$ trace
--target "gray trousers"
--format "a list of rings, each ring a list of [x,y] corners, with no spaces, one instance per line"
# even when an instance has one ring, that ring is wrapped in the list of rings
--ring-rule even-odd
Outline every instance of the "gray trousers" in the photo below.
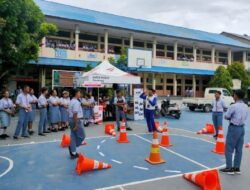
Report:
[[[76,152],[76,148],[80,146],[82,142],[85,138],[86,137],[84,128],[83,127],[83,121],[80,119],[78,119],[78,129],[75,131],[73,131],[74,125],[73,118],[70,118],[69,121],[70,128],[71,132],[70,149],[72,152]]]
[[[212,114],[212,118],[216,133],[215,135],[218,135],[218,130],[220,126],[223,126],[223,112],[213,112]]]
[[[47,108],[41,108],[40,111],[40,117],[39,124],[38,133],[42,133],[46,132],[47,128],[46,130],[47,120]]]
[[[24,108],[20,108],[19,110],[19,114],[18,114],[19,116],[18,121],[15,132],[14,136],[18,137],[20,133],[20,132],[22,128],[22,136],[26,136],[28,135],[27,132],[28,121],[29,113],[25,111],[25,109]]]
[[[226,149],[225,153],[226,161],[226,167],[229,168],[240,168],[242,157],[242,153],[244,141],[244,137],[245,133],[244,125],[238,126],[237,126],[230,124],[229,126],[227,135],[226,140]],[[234,160],[234,165],[233,162],[233,154],[235,151]]]

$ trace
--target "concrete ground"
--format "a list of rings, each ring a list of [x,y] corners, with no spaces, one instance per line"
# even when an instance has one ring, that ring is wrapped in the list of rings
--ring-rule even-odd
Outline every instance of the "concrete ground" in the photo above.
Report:
[[[170,131],[170,136],[174,143],[173,150],[179,154],[186,146],[186,153],[187,157],[194,155],[192,159],[203,163],[205,159],[209,160],[204,165],[213,167],[222,166],[220,165],[212,164],[214,159],[218,157],[211,157],[201,153],[197,158],[197,152],[199,153],[200,150],[195,151],[195,147],[199,145],[194,145],[189,141],[178,144],[179,136],[187,137],[201,140],[201,142],[209,142],[214,143],[213,137],[204,135],[200,136],[196,135],[195,132],[204,127],[206,122],[211,122],[211,113],[191,112],[184,108],[182,114],[181,119],[177,120],[169,118],[160,118],[158,122],[162,123],[167,120]],[[32,155],[32,149],[27,148],[31,145],[37,145],[52,141],[59,144],[62,134],[62,132],[48,134],[46,137],[41,137],[35,134],[29,139],[21,139],[17,141],[10,138],[9,139],[0,141],[0,178],[1,186],[7,189],[19,189],[7,182],[11,177],[15,176],[13,183],[18,180],[20,184],[25,186],[33,184],[32,179],[30,179],[30,184],[22,184],[22,177],[26,177],[21,175],[16,177],[11,170],[6,173],[6,170],[2,170],[1,163],[4,164],[2,157],[18,157],[20,163],[27,158],[22,156],[17,152],[23,150]],[[126,180],[126,183],[114,183],[108,186],[99,187],[102,189],[114,189],[137,190],[143,189],[148,190],[154,189],[155,190],[167,189],[174,190],[180,189],[191,190],[199,189],[199,188],[183,179],[181,173],[157,177],[157,172],[153,178],[152,175],[149,179],[137,180]],[[247,190],[249,185],[250,169],[249,163],[250,157],[250,149],[244,149],[244,152],[242,164],[242,175],[229,176],[224,174],[220,174],[221,185],[223,190]],[[85,129],[88,137],[87,142],[89,142],[87,146],[91,146],[92,141],[90,137],[98,137],[102,138],[104,136],[103,129],[103,125],[94,125]],[[130,138],[133,140],[135,134],[139,135],[146,133],[146,126],[145,121],[130,121],[129,125],[133,128],[133,132],[128,132]],[[250,142],[250,130],[249,126],[250,118],[250,113],[249,115],[246,127],[246,135],[245,142]],[[16,117],[12,119],[12,124],[8,131],[8,135],[13,135],[17,119]],[[171,159],[165,161],[167,161],[166,165],[170,167],[175,165]],[[224,135],[226,133],[228,122],[224,120]],[[34,170],[30,171],[36,175],[36,170],[39,170],[39,167],[43,167],[43,163]],[[37,123],[38,118],[37,116],[34,125],[34,130],[37,131]],[[89,183],[97,183],[93,172],[93,181],[89,181]],[[224,162],[223,156],[218,159],[218,163]],[[56,187],[60,189],[68,189],[67,186],[59,186],[62,188]],[[43,154],[45,166],[50,164],[46,162],[44,154]],[[118,178],[119,177],[110,175],[110,179]],[[18,163],[14,163],[14,167],[19,167]],[[35,187],[30,189],[45,189],[43,188]],[[148,136],[140,136],[146,139],[147,138],[150,140]],[[51,149],[54,151],[62,151],[59,149]],[[92,154],[91,150],[89,150],[88,154]],[[85,189],[82,185],[79,189]],[[65,132],[69,134],[69,129]],[[142,155],[143,158],[148,155]],[[60,183],[65,184],[62,180]],[[150,146],[149,143],[145,146]],[[68,187],[71,185],[67,183]],[[109,170],[112,171],[113,167]],[[103,174],[105,176],[105,170]],[[80,177],[84,178],[84,175]],[[208,146],[213,146],[212,144]]]

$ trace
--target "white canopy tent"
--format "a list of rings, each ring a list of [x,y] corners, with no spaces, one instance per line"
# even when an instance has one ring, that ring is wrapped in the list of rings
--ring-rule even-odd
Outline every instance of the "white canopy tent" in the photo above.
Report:
[[[79,79],[78,84],[84,84],[84,82],[99,82],[103,84],[140,84],[140,77],[127,73],[117,68],[111,64],[106,60],[99,65],[93,69],[88,72],[84,73]]]

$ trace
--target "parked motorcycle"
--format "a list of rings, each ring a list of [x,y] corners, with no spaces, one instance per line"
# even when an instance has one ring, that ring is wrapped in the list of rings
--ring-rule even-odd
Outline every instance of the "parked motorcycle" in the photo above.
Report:
[[[173,117],[177,119],[180,119],[181,113],[180,107],[175,103],[172,104],[171,105],[169,100],[163,100],[161,103],[161,108],[160,112],[163,117],[169,116]]]

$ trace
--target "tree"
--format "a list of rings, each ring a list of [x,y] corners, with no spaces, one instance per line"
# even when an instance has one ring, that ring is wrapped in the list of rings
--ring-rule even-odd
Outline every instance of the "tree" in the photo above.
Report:
[[[38,56],[39,46],[43,37],[47,35],[55,33],[57,29],[53,24],[46,23],[44,16],[39,7],[35,4],[33,0],[0,0],[0,65],[0,85],[4,82],[11,70],[17,70],[21,68],[31,60],[37,60]]]
[[[209,84],[210,87],[218,87],[225,88],[229,90],[231,93],[231,89],[233,85],[232,80],[232,79],[228,70],[223,66],[220,66],[216,69],[214,77],[212,79]]]
[[[125,48],[123,48],[122,47],[121,52],[119,59],[117,60],[117,64],[120,64],[127,65],[127,49]]]
[[[241,80],[241,88],[245,91],[247,90],[249,85],[250,85],[250,78],[247,71],[246,70],[244,64],[243,64],[239,62],[234,62],[234,63],[228,66],[228,68],[227,68],[232,78],[233,79],[237,79]]]

